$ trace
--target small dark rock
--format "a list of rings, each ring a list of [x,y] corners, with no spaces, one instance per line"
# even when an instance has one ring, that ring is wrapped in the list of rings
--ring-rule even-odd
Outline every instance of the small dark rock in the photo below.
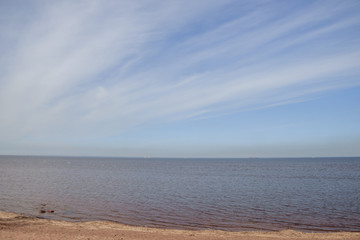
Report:
[[[46,212],[50,213],[54,213],[54,210],[49,210]]]
[[[46,213],[46,211],[44,210],[39,210],[39,213]]]

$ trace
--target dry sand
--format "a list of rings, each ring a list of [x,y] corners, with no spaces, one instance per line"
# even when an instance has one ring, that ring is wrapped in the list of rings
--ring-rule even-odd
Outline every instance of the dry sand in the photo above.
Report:
[[[128,226],[111,222],[100,221],[88,222],[71,222],[41,219],[19,215],[12,213],[0,212],[0,240],[7,240],[15,239],[28,240],[39,240],[50,239],[55,240],[60,239],[64,240],[68,239],[91,240],[103,239],[132,240],[138,239],[159,240],[171,239],[172,240],[189,239],[193,240],[236,239],[263,240],[267,239],[271,240],[290,239],[324,239],[329,240],[334,239],[341,239],[345,240],[356,239],[360,239],[360,232],[340,232],[318,233],[306,233],[288,230],[277,232],[232,232],[205,230],[201,231],[175,230]]]

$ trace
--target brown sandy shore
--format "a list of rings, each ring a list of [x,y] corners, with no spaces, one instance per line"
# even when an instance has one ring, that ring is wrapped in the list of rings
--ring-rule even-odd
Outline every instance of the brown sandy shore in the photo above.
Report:
[[[233,232],[206,230],[199,231],[160,229],[128,226],[111,222],[100,221],[88,222],[71,222],[41,219],[19,215],[14,213],[0,212],[0,239],[4,240],[19,239],[23,240],[66,239],[96,240],[99,239],[136,240],[140,239],[157,240],[174,239],[172,240],[189,239],[193,240],[234,239],[264,240],[267,239],[271,240],[290,239],[324,239],[329,240],[334,239],[360,239],[360,232],[339,232],[317,233],[306,233],[290,230],[286,230],[278,232]]]

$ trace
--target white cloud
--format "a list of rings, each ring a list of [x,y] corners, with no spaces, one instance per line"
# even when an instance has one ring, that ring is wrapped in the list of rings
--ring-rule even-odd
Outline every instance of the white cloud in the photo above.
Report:
[[[169,121],[200,116],[204,117],[229,111],[263,107],[311,98],[313,93],[340,87],[358,85],[359,81],[347,80],[347,76],[358,76],[360,67],[360,49],[353,38],[359,40],[359,35],[346,30],[359,28],[360,21],[353,9],[356,3],[350,1],[339,5],[339,2],[319,3],[292,11],[285,6],[279,7],[272,2],[244,2],[242,7],[247,10],[236,18],[214,21],[223,10],[231,7],[227,1],[62,1],[41,2],[33,1],[29,11],[18,6],[8,7],[10,11],[4,13],[0,26],[3,33],[0,62],[0,128],[2,141],[16,141],[26,136],[42,139],[59,139],[102,136],[117,133],[134,126],[152,121]]]

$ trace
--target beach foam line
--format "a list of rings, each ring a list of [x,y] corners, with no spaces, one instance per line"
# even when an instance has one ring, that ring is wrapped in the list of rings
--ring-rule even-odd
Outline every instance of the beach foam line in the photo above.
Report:
[[[185,230],[163,229],[144,227],[130,226],[112,222],[102,221],[80,222],[71,222],[54,220],[42,219],[6,212],[0,212],[0,239],[34,239],[45,240],[50,239],[54,240],[61,239],[82,239],[97,240],[104,239],[133,240],[147,239],[150,240],[163,240],[171,239],[178,240],[186,239],[197,240],[234,239],[241,240],[245,239],[252,240],[270,240],[298,239],[302,240],[309,239],[321,239],[332,240],[345,239],[349,240],[356,239],[360,239],[360,232],[335,232],[313,233],[307,233],[291,230],[287,230],[271,232],[252,231],[236,232],[231,232],[216,230]]]

